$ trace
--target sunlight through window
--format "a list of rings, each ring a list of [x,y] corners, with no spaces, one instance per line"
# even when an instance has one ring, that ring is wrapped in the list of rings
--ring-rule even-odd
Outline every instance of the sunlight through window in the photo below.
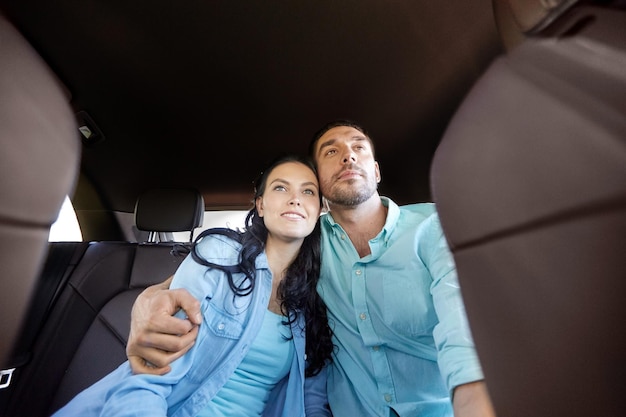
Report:
[[[58,217],[56,221],[51,227],[48,242],[70,241],[82,241],[82,235],[77,218],[69,197],[66,196],[65,200],[62,206]]]

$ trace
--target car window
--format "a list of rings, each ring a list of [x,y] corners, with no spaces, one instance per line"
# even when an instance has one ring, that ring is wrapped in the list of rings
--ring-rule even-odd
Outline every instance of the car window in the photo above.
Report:
[[[48,240],[50,242],[73,241],[83,241],[81,230],[72,204],[70,199],[66,197],[60,211],[59,216],[51,228]],[[205,211],[203,225],[194,231],[194,236],[209,228],[216,227],[243,228],[248,210],[222,210],[220,211]],[[174,232],[172,235],[174,241],[183,242],[188,241],[189,237],[189,232]],[[129,214],[129,222],[134,222],[134,215]]]
[[[202,227],[195,230],[193,235],[196,236],[202,231],[214,227],[226,227],[234,229],[243,228],[245,223],[245,218],[249,210],[220,210],[218,211],[205,211],[203,221]],[[189,232],[175,232],[173,235],[175,241],[187,241],[189,238]]]
[[[68,196],[66,196],[57,219],[51,227],[48,242],[73,241],[82,241],[82,235],[78,221],[72,204]]]

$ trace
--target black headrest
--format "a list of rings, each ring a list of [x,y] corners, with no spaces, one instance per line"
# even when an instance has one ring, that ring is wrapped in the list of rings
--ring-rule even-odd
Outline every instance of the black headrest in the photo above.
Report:
[[[204,212],[204,201],[202,196],[197,190],[191,189],[180,189],[169,188],[165,189],[156,189],[145,192],[138,198],[135,208],[135,223],[138,229],[143,231],[158,232],[177,232],[190,231],[202,225]]]

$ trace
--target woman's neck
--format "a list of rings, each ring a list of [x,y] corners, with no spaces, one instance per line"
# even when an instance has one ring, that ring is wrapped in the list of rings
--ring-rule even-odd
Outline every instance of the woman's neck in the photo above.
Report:
[[[282,279],[282,274],[297,256],[302,244],[302,240],[290,242],[278,239],[274,239],[270,236],[268,236],[265,246],[265,252],[270,268],[275,276],[280,276]]]

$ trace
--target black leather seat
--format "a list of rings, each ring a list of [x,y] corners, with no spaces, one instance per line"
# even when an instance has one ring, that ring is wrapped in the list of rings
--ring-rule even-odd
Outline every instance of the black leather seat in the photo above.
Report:
[[[129,332],[130,312],[135,298],[145,287],[161,281],[173,274],[184,257],[171,251],[181,245],[172,241],[155,243],[103,242],[91,242],[70,275],[35,342],[30,363],[23,368],[10,397],[6,416],[43,416],[51,414],[79,392],[111,371],[126,359],[125,346]],[[153,190],[140,198],[136,208],[137,225],[140,230],[164,232],[190,232],[202,225],[204,206],[203,198],[195,190]]]
[[[626,10],[612,7],[581,5],[571,9],[493,63],[474,87],[452,121],[438,149],[432,167],[432,186],[442,223],[456,262],[467,313],[496,413],[505,417],[616,416],[625,414],[622,399],[626,386],[626,334],[623,327],[626,320],[626,151]]]

